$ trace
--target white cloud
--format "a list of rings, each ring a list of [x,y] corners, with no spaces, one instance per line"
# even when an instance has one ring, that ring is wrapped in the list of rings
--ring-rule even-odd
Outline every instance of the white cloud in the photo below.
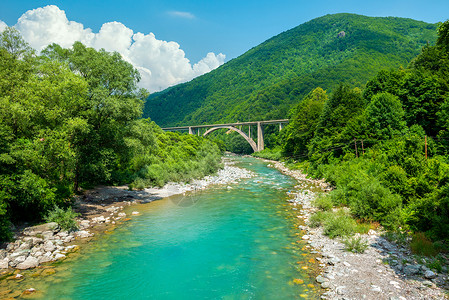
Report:
[[[0,33],[4,31],[7,26],[7,24],[0,20]]]
[[[34,48],[40,51],[50,44],[55,43],[67,48],[71,47],[75,41],[80,41],[87,46],[98,49],[103,48],[108,51],[117,51],[139,71],[142,78],[140,85],[152,92],[161,90],[173,85],[191,80],[216,68],[224,63],[225,55],[210,53],[193,66],[178,43],[158,40],[153,33],[145,34],[139,32],[135,33],[123,24],[118,22],[104,23],[98,33],[93,33],[91,29],[84,28],[83,24],[68,20],[65,13],[56,6],[51,5],[45,7],[27,11],[19,19],[15,26],[21,33],[26,41]],[[4,22],[0,21],[0,29],[5,26]]]
[[[168,14],[174,17],[182,18],[187,19],[194,19],[196,18],[195,15],[189,12],[177,11],[169,11]]]

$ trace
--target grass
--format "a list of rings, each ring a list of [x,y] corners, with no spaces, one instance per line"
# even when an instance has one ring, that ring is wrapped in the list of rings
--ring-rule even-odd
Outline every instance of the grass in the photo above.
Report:
[[[360,236],[355,236],[342,240],[345,245],[345,250],[355,253],[364,253],[368,247],[368,245],[367,241]]]

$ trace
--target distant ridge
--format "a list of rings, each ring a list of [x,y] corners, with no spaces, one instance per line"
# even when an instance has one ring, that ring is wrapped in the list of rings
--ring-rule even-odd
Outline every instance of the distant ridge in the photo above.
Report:
[[[144,116],[149,117],[161,126],[211,123],[215,122],[244,121],[283,118],[287,116],[289,109],[311,90],[318,86],[331,91],[341,82],[361,87],[380,70],[405,66],[417,55],[425,44],[435,42],[437,25],[409,19],[392,17],[369,17],[352,14],[333,14],[314,19],[271,38],[211,72],[186,83],[175,86],[149,97],[145,105]]]

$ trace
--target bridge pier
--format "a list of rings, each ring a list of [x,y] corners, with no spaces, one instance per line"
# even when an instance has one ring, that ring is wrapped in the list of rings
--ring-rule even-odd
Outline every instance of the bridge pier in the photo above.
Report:
[[[263,131],[263,127],[261,123],[259,122],[257,122],[257,151],[261,151],[264,150],[264,142]]]

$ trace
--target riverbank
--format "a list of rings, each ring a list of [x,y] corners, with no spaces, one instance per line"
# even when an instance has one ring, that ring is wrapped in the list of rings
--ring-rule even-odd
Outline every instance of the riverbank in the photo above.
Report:
[[[298,228],[303,235],[302,239],[307,241],[310,248],[320,253],[322,257],[319,259],[322,272],[316,279],[323,289],[322,299],[448,299],[449,284],[447,270],[442,274],[428,268],[423,264],[419,264],[407,248],[398,246],[384,238],[381,230],[370,230],[369,233],[361,236],[368,244],[367,250],[362,254],[356,254],[345,250],[345,246],[341,240],[329,238],[323,234],[322,228],[312,228],[306,225]],[[324,192],[328,191],[332,188],[322,180],[309,179],[305,174],[298,170],[291,170],[282,163],[277,161],[269,161],[273,167],[296,179],[299,183],[295,197],[289,202],[293,207],[301,206],[297,217],[303,219],[307,225],[309,218],[317,209],[311,204],[316,196],[316,191],[310,190],[310,185]]]
[[[7,278],[22,281],[23,277],[18,271],[32,269],[42,265],[65,259],[70,253],[75,252],[79,249],[79,245],[87,242],[95,236],[109,231],[139,213],[135,211],[127,214],[123,211],[125,207],[141,203],[147,203],[175,195],[190,193],[203,190],[214,185],[230,185],[236,183],[242,179],[252,177],[253,173],[248,170],[234,166],[234,162],[231,157],[223,157],[223,169],[219,170],[216,175],[208,176],[198,180],[193,180],[189,183],[169,183],[160,188],[149,188],[141,190],[128,190],[128,186],[112,187],[100,187],[86,191],[75,199],[75,211],[81,215],[76,219],[80,230],[72,232],[62,231],[56,223],[50,223],[18,229],[14,241],[7,244],[5,248],[0,250],[0,278]],[[6,296],[0,293],[1,297]]]

